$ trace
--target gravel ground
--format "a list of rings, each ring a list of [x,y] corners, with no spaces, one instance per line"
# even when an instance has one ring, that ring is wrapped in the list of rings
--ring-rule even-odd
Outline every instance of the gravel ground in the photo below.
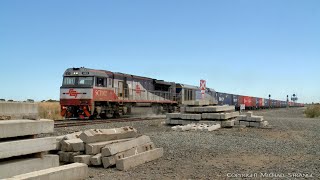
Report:
[[[221,129],[213,132],[178,132],[172,131],[170,127],[163,124],[164,120],[154,120],[135,122],[115,123],[92,125],[80,127],[60,128],[56,129],[55,135],[60,135],[76,131],[94,128],[108,128],[119,127],[129,125],[134,127],[142,134],[149,135],[157,147],[163,147],[165,152],[162,158],[139,166],[124,172],[119,171],[114,168],[106,169],[89,167],[89,179],[228,179],[229,176],[235,177],[246,176],[257,176],[253,179],[260,179],[264,177],[260,174],[269,175],[269,179],[280,179],[275,176],[281,176],[281,179],[294,179],[290,173],[297,173],[297,175],[309,174],[314,177],[309,179],[320,179],[320,119],[309,119],[304,117],[303,112],[304,108],[293,108],[291,109],[285,109],[254,111],[254,115],[263,115],[272,127],[271,129],[244,128]]]

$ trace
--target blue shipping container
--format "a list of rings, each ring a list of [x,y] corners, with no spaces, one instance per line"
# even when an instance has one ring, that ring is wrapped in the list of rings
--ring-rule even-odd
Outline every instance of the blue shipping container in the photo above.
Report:
[[[217,97],[219,106],[220,105],[232,105],[233,98],[231,94],[217,92]]]
[[[238,97],[240,96],[232,94],[231,93],[232,98],[233,102],[232,100],[232,105],[234,105],[237,109],[237,107],[241,107],[240,106],[238,102]]]

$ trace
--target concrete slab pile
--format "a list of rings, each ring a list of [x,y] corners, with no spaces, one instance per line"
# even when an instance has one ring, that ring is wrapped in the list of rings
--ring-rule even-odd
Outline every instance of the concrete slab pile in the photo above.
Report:
[[[204,123],[210,125],[217,124],[221,124],[221,127],[232,127],[236,124],[235,123],[234,121],[237,116],[239,116],[239,112],[235,112],[235,106],[185,106],[187,107],[182,107],[183,111],[184,112],[178,113],[168,113],[167,115],[166,124],[175,125],[187,125],[193,123],[197,124],[202,123]]]
[[[245,115],[241,115],[237,116],[237,118],[235,122],[235,124],[244,126],[249,127],[263,128],[268,126],[269,125],[268,121],[264,120],[263,116],[254,116],[252,112],[247,112]]]
[[[56,150],[58,142],[56,137],[35,138],[38,134],[51,133],[54,131],[54,121],[50,120],[5,120],[0,122],[0,179],[4,178],[11,179],[79,179],[80,176],[83,180],[87,177],[86,170],[82,168],[81,172],[76,168],[59,167],[59,155],[49,155],[47,151]],[[71,148],[77,150],[82,147],[78,147],[79,142],[70,141],[70,144],[64,145],[67,149]],[[63,136],[57,139],[63,140]]]
[[[65,140],[64,138],[58,137],[60,141],[61,147],[58,153],[60,157],[60,161],[67,163],[83,163],[90,166],[102,166],[105,168],[113,167],[116,166],[117,162],[122,159],[125,158],[138,155],[142,153],[156,149],[155,145],[148,136],[142,135],[138,136],[137,130],[131,127],[120,127],[122,128],[106,129],[92,129],[84,131],[75,139]],[[158,158],[160,157],[150,157],[150,158],[142,156],[146,160],[141,160],[138,162],[147,162]],[[134,163],[131,165],[126,165],[131,162],[127,161],[129,162],[125,162],[126,167],[133,167],[141,163]]]
[[[45,155],[47,151],[55,149],[56,145],[55,138],[48,137],[44,138],[36,138],[36,135],[46,133],[52,133],[54,130],[54,122],[51,120],[1,120],[0,125],[0,179],[5,178],[9,178],[13,176],[38,170],[59,166],[59,157],[56,155]]]

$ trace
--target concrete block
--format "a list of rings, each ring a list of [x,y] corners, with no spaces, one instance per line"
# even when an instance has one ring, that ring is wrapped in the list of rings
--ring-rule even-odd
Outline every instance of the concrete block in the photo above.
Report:
[[[237,111],[233,111],[235,112],[231,112],[232,116],[235,117],[239,116],[241,114]]]
[[[186,108],[187,107],[180,107],[180,112],[183,113],[185,112]]]
[[[166,119],[165,122],[165,124],[169,124],[167,125],[171,124],[171,120],[170,119]]]
[[[171,125],[181,125],[181,120],[179,120],[171,119],[170,122]]]
[[[122,152],[138,146],[151,142],[151,140],[149,136],[146,136],[144,135],[129,141],[121,142],[119,143],[106,145],[103,149],[102,147],[101,153],[103,157],[114,155],[120,152]]]
[[[201,114],[181,114],[181,119],[186,120],[201,120]]]
[[[73,159],[75,163],[83,163],[89,165],[91,165],[91,161],[90,160],[92,156],[93,155],[77,155],[79,156],[74,156]]]
[[[86,144],[85,149],[87,155],[95,155],[101,153],[101,149],[106,146],[106,145],[111,144],[122,142],[128,141],[133,139],[134,138],[130,138],[126,139],[122,139],[110,141],[98,142],[94,143]]]
[[[187,131],[191,130],[192,126],[191,124],[187,124],[189,125],[179,126],[178,125],[177,130],[180,131]]]
[[[73,152],[68,152],[60,151],[58,152],[59,158],[59,159],[61,162],[65,162],[69,163],[70,161],[70,157]]]
[[[75,163],[71,164],[42,170],[24,174],[18,175],[11,178],[8,180],[64,180],[62,179],[71,180],[76,180],[87,179],[88,177],[88,167],[86,164],[80,163]]]
[[[166,116],[166,118],[173,119],[180,119],[180,113],[167,113]]]
[[[248,117],[252,117],[253,113],[253,112],[250,111],[246,113],[247,118]]]
[[[71,151],[75,152],[80,151],[84,151],[85,149],[85,148],[84,144],[82,140],[78,138],[79,139],[75,139],[65,140],[61,141],[61,150],[64,151]]]
[[[239,117],[239,112],[230,112],[228,113],[220,113],[221,117],[220,115],[221,119],[221,120],[225,120],[237,117],[238,115]]]
[[[178,131],[177,130],[179,126],[174,126],[170,128],[174,131]]]
[[[210,126],[210,125],[221,124],[221,121],[217,120],[219,121],[210,120],[212,121],[209,120],[207,121],[198,121],[199,123],[206,124]]]
[[[95,166],[99,166],[102,165],[102,157],[101,153],[100,153],[96,155],[91,157],[90,160],[91,164]]]
[[[186,112],[193,113],[214,113],[214,112],[235,111],[235,106],[205,106],[203,107],[188,107],[186,108]]]
[[[249,121],[260,122],[264,120],[263,117],[264,116],[250,116],[252,117],[247,117],[247,121]]]
[[[232,114],[230,113],[220,113],[220,116],[221,120],[226,120],[232,118]]]
[[[236,125],[232,128],[238,128],[243,129],[241,128],[246,128],[246,126],[242,125]]]
[[[203,113],[202,115],[202,119],[207,119],[216,120],[220,120],[221,116],[221,114],[219,113]]]
[[[191,130],[192,131],[197,131],[198,129],[197,125],[192,125]]]
[[[4,161],[0,162],[0,179],[7,178],[9,178],[16,175],[27,173],[40,170],[59,166],[59,159],[58,155],[44,155],[44,157],[42,158],[27,158]]]
[[[104,168],[108,168],[113,166],[114,165],[115,165],[117,160],[115,159],[119,156],[114,155],[112,156],[106,157],[102,157],[102,163]],[[119,159],[121,159],[120,157]]]
[[[264,121],[260,122],[260,127],[265,127],[269,125],[268,121]]]
[[[182,125],[195,124],[199,123],[199,121],[193,120],[180,120],[180,124]]]
[[[249,126],[252,127],[260,127],[260,122],[255,122],[251,121],[253,122],[249,122]]]
[[[132,127],[128,126],[124,127],[111,129],[95,129],[87,130],[82,133],[81,132],[80,139],[81,139],[86,143],[100,142],[104,141],[108,141],[122,139],[132,138],[137,137],[138,133],[137,134],[137,130]]]
[[[236,117],[238,121],[242,120],[246,121],[247,120],[247,116],[245,115],[239,115]]]
[[[63,136],[58,136],[54,137],[56,138],[56,150],[61,150],[61,142],[64,138],[64,134]]]
[[[235,106],[207,106],[204,110],[204,111],[209,113],[220,112],[231,111],[235,111]]]
[[[57,153],[59,157],[59,161],[61,161],[62,163],[63,159],[63,156],[62,155],[63,151],[60,151]]]
[[[22,140],[11,141],[5,142],[1,142],[0,145],[0,159],[24,155],[41,152],[53,150],[57,149],[56,148],[56,141],[55,137],[47,137],[45,138],[30,139]]]
[[[74,157],[80,155],[84,154],[81,152],[68,152],[60,151],[58,152],[59,158],[59,159],[61,162],[72,163],[74,162]]]
[[[202,131],[209,127],[208,125],[200,124],[197,125],[197,130]],[[191,127],[190,128],[191,130]]]
[[[240,121],[239,120],[235,120],[234,124],[236,125],[240,125]]]
[[[83,152],[72,152],[69,157],[69,161],[70,163],[74,163],[74,157],[79,155],[83,155]]]
[[[116,162],[121,159],[127,157],[131,156],[144,152],[149,151],[156,148],[153,142],[152,142],[139,146],[135,147],[123,152],[118,153],[115,155],[114,155],[107,157],[103,157],[102,159],[104,168],[107,168],[116,165]]]
[[[195,112],[195,107],[187,107],[189,106],[185,107],[185,112]]]
[[[158,148],[153,150],[152,150],[141,153],[131,156],[121,159],[116,162],[116,166],[118,170],[127,170],[131,168],[157,159],[163,156],[163,148]]]
[[[216,124],[211,126],[210,126],[205,129],[205,131],[209,131],[209,132],[220,129],[221,128],[221,124]]]
[[[240,125],[248,127],[250,126],[250,123],[247,121],[240,121]]]
[[[41,119],[43,120],[6,120],[0,121],[0,125],[1,129],[0,134],[0,139],[3,138],[15,137],[22,136],[31,135],[35,135],[45,133],[52,133],[54,130],[54,122],[55,121],[51,120]]]
[[[0,116],[7,116],[11,118],[9,119],[22,119],[31,117],[37,119],[38,119],[38,103],[17,102],[16,102],[0,102]]]
[[[80,138],[80,134],[82,133],[80,130],[79,132],[75,132],[70,134],[64,135],[64,136],[63,140],[67,140]]]
[[[223,128],[228,127],[233,127],[235,124],[235,120],[229,120],[225,121],[221,121],[221,125]]]

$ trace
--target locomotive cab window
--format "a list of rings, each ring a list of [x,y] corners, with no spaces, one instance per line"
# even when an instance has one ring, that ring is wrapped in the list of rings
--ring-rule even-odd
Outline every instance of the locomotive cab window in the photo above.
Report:
[[[63,85],[75,85],[76,79],[76,77],[65,77],[64,76]]]
[[[92,86],[93,82],[93,78],[91,77],[79,77],[78,85],[83,86]]]
[[[106,85],[105,78],[99,77],[97,77],[96,80],[96,86],[101,87],[106,87]]]
[[[93,85],[93,77],[64,77],[63,82],[63,84],[61,85],[69,87],[80,86],[82,87],[89,86],[89,87]]]

